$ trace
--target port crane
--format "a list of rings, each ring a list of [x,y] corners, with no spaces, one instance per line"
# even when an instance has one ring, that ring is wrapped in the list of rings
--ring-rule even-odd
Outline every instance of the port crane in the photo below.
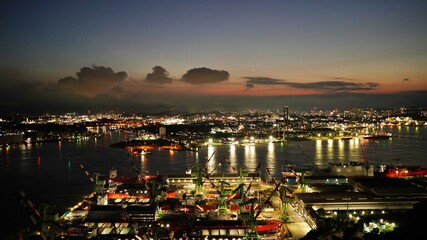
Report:
[[[232,191],[225,188],[230,186],[230,183],[221,180],[219,183],[220,187],[218,188],[210,178],[210,177],[215,171],[222,161],[219,161],[214,168],[210,173],[205,175],[204,178],[210,182],[213,189],[215,189],[219,196],[219,200],[218,203],[217,208],[215,211],[216,213],[223,214],[230,213],[230,211],[228,208],[228,204],[226,198],[226,197],[232,193]]]
[[[29,215],[30,219],[35,227],[40,232],[40,236],[45,240],[53,240],[57,238],[57,236],[62,235],[65,231],[64,227],[57,223],[58,215],[57,213],[54,213],[54,206],[46,203],[41,203],[38,209],[29,198],[25,192],[21,190],[18,195],[21,203]]]
[[[280,188],[278,190],[281,202],[281,212],[280,219],[282,223],[285,223],[289,221],[291,219],[287,210],[289,202],[289,201],[292,197],[293,191],[285,185],[284,184],[280,184]],[[278,184],[270,172],[268,168],[267,167],[267,172],[271,178],[274,185],[276,185]],[[288,177],[286,175],[282,177],[285,179],[282,181],[286,181],[286,177]]]
[[[243,167],[239,168],[240,183],[237,187],[232,190],[228,188],[230,185],[227,181],[219,181],[220,186],[219,188],[211,181],[210,176],[215,170],[217,168],[216,166],[211,173],[204,176],[211,184],[212,188],[216,190],[219,196],[219,201],[218,206],[216,211],[222,213],[229,212],[228,205],[230,201],[238,196],[238,203],[241,203],[245,201],[246,195],[249,190],[252,183],[255,177],[252,178],[248,188],[245,189],[246,184],[242,181],[243,176],[247,176],[247,170]],[[255,171],[256,173],[261,165],[259,164]],[[228,164],[230,162],[227,160]],[[229,201],[226,200],[229,199]],[[222,162],[218,163],[219,164]],[[241,213],[241,208],[240,211]]]
[[[157,200],[156,202],[157,197],[163,195],[163,194],[166,190],[162,183],[161,182],[161,177],[158,175],[154,177],[155,176],[149,176],[147,171],[144,172],[148,174],[144,176],[142,172],[136,166],[134,162],[130,159],[129,159],[131,163],[132,167],[133,167],[137,174],[137,181],[138,181],[143,184],[143,188],[148,191],[150,199],[149,203],[153,205],[157,204]]]
[[[96,172],[95,172],[92,177],[81,162],[77,162],[79,165],[81,169],[89,179],[91,182],[95,184],[94,189],[95,192],[99,194],[104,195],[106,191],[106,187],[107,183],[104,175],[101,174]]]
[[[210,160],[211,160],[215,153],[215,150],[207,160],[203,167],[199,164],[194,165],[191,170],[191,175],[197,178],[194,180],[195,186],[195,194],[196,196],[200,196],[204,194],[203,193],[204,176],[208,175],[207,174],[207,166]]]
[[[240,215],[241,218],[249,228],[248,229],[244,238],[244,240],[256,240],[265,239],[257,233],[256,229],[257,223],[257,219],[266,206],[270,201],[273,196],[279,189],[286,180],[286,177],[282,177],[281,181],[279,182],[275,182],[275,188],[270,193],[268,196],[259,207],[258,206],[258,199],[254,198],[248,200],[240,204],[242,206],[250,204],[251,205],[251,209],[249,213],[245,213]],[[255,213],[255,207],[258,207],[257,213],[256,211]]]
[[[256,206],[258,203],[258,199],[254,198],[253,198],[239,204],[242,207],[250,204],[250,212],[248,213],[242,213],[241,212],[240,217],[245,223],[249,228],[246,233],[245,240],[250,240],[262,239],[258,234],[256,231],[256,219],[255,214],[256,216],[255,210]]]

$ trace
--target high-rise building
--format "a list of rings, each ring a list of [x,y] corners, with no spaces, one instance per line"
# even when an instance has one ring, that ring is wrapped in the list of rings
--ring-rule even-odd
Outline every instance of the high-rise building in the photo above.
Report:
[[[166,138],[166,127],[163,126],[159,128],[159,138],[163,139]]]
[[[283,119],[284,117],[283,126],[283,140],[286,140],[286,131],[288,130],[289,124],[289,110],[288,106],[284,106],[284,114]]]

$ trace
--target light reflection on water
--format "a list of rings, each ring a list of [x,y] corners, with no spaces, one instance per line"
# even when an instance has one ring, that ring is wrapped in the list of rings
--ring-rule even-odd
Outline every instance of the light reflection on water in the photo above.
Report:
[[[269,169],[277,169],[277,168],[281,169],[280,165],[278,168],[277,163],[275,160],[275,144],[273,143],[268,143],[267,148],[266,165]]]

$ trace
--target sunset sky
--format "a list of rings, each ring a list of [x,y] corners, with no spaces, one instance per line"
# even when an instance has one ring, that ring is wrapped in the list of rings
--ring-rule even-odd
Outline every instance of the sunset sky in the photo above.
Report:
[[[345,1],[288,1],[284,0],[272,1],[195,1],[179,0],[161,1],[110,1],[106,0],[38,1],[5,0],[0,3],[0,106],[5,111],[31,112],[108,111],[154,112],[174,109],[179,111],[244,110],[248,109],[277,110],[288,104],[292,109],[369,107],[427,106],[427,0]]]

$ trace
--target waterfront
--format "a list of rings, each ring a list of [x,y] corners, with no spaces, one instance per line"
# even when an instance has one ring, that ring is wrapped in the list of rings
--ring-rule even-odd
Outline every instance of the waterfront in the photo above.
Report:
[[[394,134],[391,140],[383,139],[359,141],[355,139],[347,140],[304,141],[277,143],[266,143],[250,145],[227,145],[202,148],[197,152],[187,151],[174,151],[156,150],[150,155],[129,157],[123,149],[111,148],[109,144],[132,137],[128,134],[117,132],[108,132],[100,138],[83,141],[67,141],[10,146],[1,148],[1,186],[5,192],[3,199],[5,204],[3,217],[9,223],[4,227],[10,231],[2,233],[4,237],[30,223],[29,218],[20,204],[15,194],[20,190],[25,191],[35,204],[48,203],[56,206],[56,210],[60,213],[64,212],[86,194],[90,193],[93,189],[91,182],[80,168],[78,162],[82,163],[91,174],[95,172],[106,174],[112,167],[117,168],[119,175],[132,176],[136,175],[136,171],[132,167],[132,161],[138,170],[152,175],[159,174],[163,175],[184,173],[186,168],[197,163],[204,164],[209,157],[209,166],[211,170],[221,161],[221,165],[217,170],[222,172],[233,171],[228,162],[233,166],[245,164],[251,172],[261,162],[262,176],[267,177],[265,167],[270,168],[277,179],[280,175],[282,165],[289,163],[299,166],[306,165],[325,165],[331,162],[338,162],[361,161],[364,155],[369,162],[376,164],[398,164],[427,166],[424,154],[424,150],[427,140],[427,127],[393,127],[380,130]]]

